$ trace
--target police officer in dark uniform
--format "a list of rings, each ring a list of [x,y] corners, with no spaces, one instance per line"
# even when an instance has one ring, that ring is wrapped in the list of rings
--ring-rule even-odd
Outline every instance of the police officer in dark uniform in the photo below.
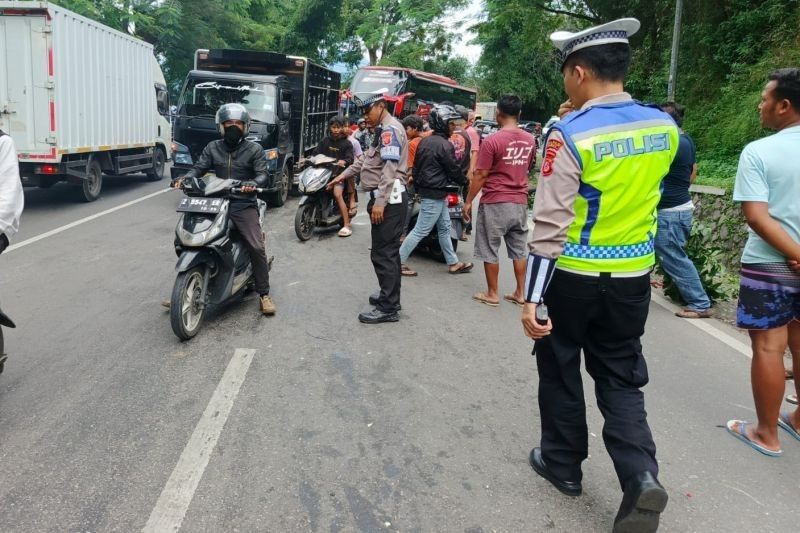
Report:
[[[589,454],[581,358],[594,381],[598,406],[604,418],[603,438],[624,493],[612,532],[617,533],[654,533],[669,496],[659,482],[656,449],[647,420],[641,388],[649,381],[640,338],[644,331],[650,300],[649,274],[655,262],[653,238],[661,183],[668,171],[678,146],[678,130],[672,119],[657,107],[640,104],[624,91],[623,84],[631,56],[628,38],[641,26],[636,19],[623,19],[575,33],[557,32],[550,37],[560,52],[565,88],[570,100],[561,107],[568,112],[548,134],[534,209],[535,226],[528,259],[525,303],[522,320],[526,335],[536,340],[535,352],[539,376],[538,394],[541,423],[541,444],[530,452],[530,463],[534,470],[566,495],[581,495],[582,463]]]
[[[357,161],[334,180],[340,182],[360,174],[362,187],[369,197],[367,209],[371,219],[372,227],[371,233],[372,239],[371,258],[380,287],[380,291],[370,296],[369,301],[374,308],[357,316],[362,323],[372,324],[399,321],[401,279],[400,242],[407,210],[406,176],[407,172],[408,148],[407,136],[403,125],[389,113],[383,94],[354,94],[353,101],[360,109],[369,127],[375,127],[375,134],[371,145],[365,150],[364,157]]]

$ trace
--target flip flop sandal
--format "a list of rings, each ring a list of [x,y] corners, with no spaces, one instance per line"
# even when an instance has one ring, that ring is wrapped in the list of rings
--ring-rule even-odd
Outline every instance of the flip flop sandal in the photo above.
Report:
[[[726,425],[727,431],[733,436],[746,444],[755,450],[765,455],[772,457],[780,457],[782,454],[782,450],[773,451],[762,446],[750,439],[746,434],[746,428],[750,423],[738,420],[729,420]],[[738,429],[734,429],[734,425],[738,424]]]
[[[787,411],[782,411],[779,416],[778,425],[788,432],[792,436],[800,442],[800,432],[792,425]]]
[[[516,300],[518,299],[514,298],[512,294],[507,294],[503,296],[504,300],[509,302],[515,304],[520,307],[523,307],[525,303],[524,301]]]
[[[471,263],[461,263],[462,266],[454,270],[452,270],[448,269],[449,273],[452,274],[461,274],[468,273],[473,269],[474,265]]]
[[[494,302],[487,299],[485,293],[475,293],[472,298],[477,301],[491,307],[499,307],[499,302]]]
[[[415,271],[409,268],[409,267],[405,265],[401,265],[401,275],[406,276],[413,277],[418,276],[418,272]]]
[[[338,235],[340,237],[348,237],[352,235],[352,230],[348,228],[344,227],[339,230]]]

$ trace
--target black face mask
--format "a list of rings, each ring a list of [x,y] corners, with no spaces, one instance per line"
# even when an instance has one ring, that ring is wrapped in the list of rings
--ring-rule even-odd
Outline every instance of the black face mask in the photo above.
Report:
[[[231,148],[235,148],[241,141],[243,137],[243,133],[240,128],[234,125],[232,125],[225,128],[223,138],[227,146]]]

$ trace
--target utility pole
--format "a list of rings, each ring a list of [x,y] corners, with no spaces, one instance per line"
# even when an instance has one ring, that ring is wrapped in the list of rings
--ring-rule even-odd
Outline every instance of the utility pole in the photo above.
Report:
[[[671,57],[668,85],[668,90],[667,101],[675,101],[676,78],[677,72],[678,58],[680,38],[681,24],[683,5],[683,0],[676,0],[675,14],[673,35]]]

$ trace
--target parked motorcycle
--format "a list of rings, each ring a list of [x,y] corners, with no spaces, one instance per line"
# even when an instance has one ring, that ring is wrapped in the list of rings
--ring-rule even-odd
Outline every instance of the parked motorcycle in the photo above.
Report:
[[[4,365],[7,358],[4,349],[4,343],[2,327],[4,326],[8,328],[14,328],[16,327],[13,321],[0,309],[0,373],[2,373],[4,369]]]
[[[170,318],[173,331],[182,340],[189,340],[197,334],[210,307],[223,305],[239,296],[254,285],[253,269],[248,251],[235,229],[229,218],[230,195],[242,193],[240,181],[208,175],[201,179],[184,180],[181,187],[186,195],[180,202],[176,210],[181,214],[176,228],[175,249],[179,257],[176,267],[177,275],[172,292],[170,304]],[[262,225],[266,210],[266,204],[258,198],[259,221]],[[263,189],[256,189],[256,193],[261,194]]]
[[[446,198],[451,224],[450,234],[454,251],[457,250],[459,239],[462,233],[463,225],[463,201],[460,194],[460,187],[453,185],[446,188],[447,194]],[[426,252],[439,262],[446,262],[445,257],[438,240],[438,231],[435,225],[430,233],[421,241],[415,250]],[[410,233],[416,225],[420,210],[420,202],[415,199],[409,207],[411,214],[406,233]]]
[[[337,159],[319,154],[306,160],[307,166],[298,177],[298,190],[303,195],[299,202],[295,218],[295,232],[301,241],[308,241],[317,227],[331,227],[343,225],[343,220],[337,203],[332,191],[327,190],[328,184],[332,181],[336,168]],[[348,204],[347,192],[345,192],[345,203]]]

